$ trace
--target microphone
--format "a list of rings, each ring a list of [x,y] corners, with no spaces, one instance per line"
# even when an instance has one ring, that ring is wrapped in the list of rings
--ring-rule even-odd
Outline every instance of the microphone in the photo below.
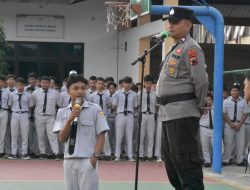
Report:
[[[162,40],[169,37],[169,32],[167,31],[163,31],[163,32],[156,34],[152,36],[152,40],[157,40],[155,41],[159,40]]]
[[[78,117],[75,117],[74,121],[72,122],[71,129],[70,137],[69,142],[69,151],[68,149],[69,155],[72,155],[74,152],[76,140],[77,133]],[[75,102],[74,109],[81,109],[81,99],[82,98],[78,97]]]
[[[75,102],[74,109],[81,109],[81,98],[79,97],[77,97]],[[78,117],[75,117],[74,121],[77,125],[78,119]]]

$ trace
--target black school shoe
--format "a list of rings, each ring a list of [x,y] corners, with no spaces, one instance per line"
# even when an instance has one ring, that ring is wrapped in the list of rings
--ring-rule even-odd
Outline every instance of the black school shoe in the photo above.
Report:
[[[46,159],[46,155],[44,154],[40,154],[40,155],[39,159],[42,160]]]
[[[203,166],[207,168],[211,167],[211,163],[204,163]]]
[[[248,164],[244,161],[240,162],[242,163],[237,164],[237,166],[246,166]]]
[[[17,156],[15,155],[10,155],[9,154],[8,159],[14,160],[17,159]]]
[[[226,162],[222,162],[222,166],[228,166],[232,164]]]

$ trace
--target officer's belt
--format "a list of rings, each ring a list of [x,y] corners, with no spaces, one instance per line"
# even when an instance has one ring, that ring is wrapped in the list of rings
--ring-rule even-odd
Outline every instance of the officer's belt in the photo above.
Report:
[[[165,96],[157,97],[156,100],[157,98],[157,103],[161,105],[165,105],[170,103],[183,101],[188,100],[196,99],[196,97],[194,93],[184,93],[182,94],[166,95]]]
[[[0,108],[0,112],[1,110],[4,111],[8,111],[8,109],[4,108]]]

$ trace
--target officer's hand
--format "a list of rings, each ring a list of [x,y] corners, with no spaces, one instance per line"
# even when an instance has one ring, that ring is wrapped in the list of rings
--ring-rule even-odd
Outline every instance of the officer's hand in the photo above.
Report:
[[[95,157],[91,157],[90,160],[91,163],[93,168],[95,169],[96,168],[97,158]]]

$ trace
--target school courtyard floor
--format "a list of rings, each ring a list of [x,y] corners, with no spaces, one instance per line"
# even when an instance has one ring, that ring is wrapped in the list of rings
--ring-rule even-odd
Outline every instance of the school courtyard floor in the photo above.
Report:
[[[63,179],[63,161],[45,160],[6,160],[2,159],[0,162],[0,190],[65,190]],[[100,181],[99,190],[134,190],[135,163],[123,161],[119,162],[108,161],[99,161],[99,168]],[[245,190],[250,189],[250,175],[249,171],[245,174],[245,167],[229,166],[223,168],[223,173],[220,175],[212,173],[210,169],[204,169],[205,190]],[[163,163],[160,164],[155,162],[142,162],[140,164],[139,181],[138,190],[174,190],[167,179]]]

